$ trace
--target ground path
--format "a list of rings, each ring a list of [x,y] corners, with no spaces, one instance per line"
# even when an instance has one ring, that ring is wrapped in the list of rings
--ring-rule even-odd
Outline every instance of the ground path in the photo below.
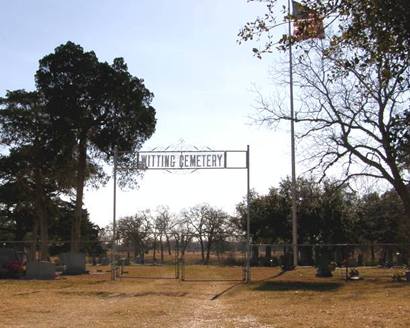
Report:
[[[217,284],[213,283],[209,283],[201,285],[201,296],[191,300],[189,306],[193,309],[171,327],[190,327],[194,328],[217,327],[256,327],[269,327],[262,325],[253,315],[244,315],[240,316],[232,312],[227,305],[227,301],[223,299],[225,292],[228,293],[240,284],[236,283],[232,284],[226,283]]]
[[[62,278],[55,281],[34,281],[0,280],[0,312],[2,320],[1,327],[95,327],[195,327],[264,327],[251,315],[237,315],[230,309],[225,299],[225,290],[228,294],[236,286],[240,287],[237,282],[180,282],[174,279],[122,279],[118,281],[111,281],[107,275],[88,275],[83,276]]]
[[[249,327],[282,328],[325,328],[364,327],[405,328],[410,327],[410,284],[403,282],[393,282],[391,276],[395,269],[359,268],[364,280],[346,283],[342,278],[341,271],[335,273],[334,277],[325,279],[315,277],[315,268],[302,268],[279,275],[279,270],[270,269],[264,272],[264,277],[257,275],[260,270],[253,272],[256,282],[246,285],[231,281],[221,281],[224,276],[221,268],[207,269],[201,267],[202,272],[220,280],[208,281],[198,280],[181,282],[176,279],[148,279],[148,273],[144,279],[122,278],[117,281],[110,281],[110,275],[106,271],[96,274],[66,277],[62,277],[54,281],[0,280],[0,327],[61,327],[91,328],[96,327],[133,327],[162,328],[187,327],[200,328],[204,327],[241,328]],[[152,277],[156,272],[153,267],[152,272],[148,272]]]

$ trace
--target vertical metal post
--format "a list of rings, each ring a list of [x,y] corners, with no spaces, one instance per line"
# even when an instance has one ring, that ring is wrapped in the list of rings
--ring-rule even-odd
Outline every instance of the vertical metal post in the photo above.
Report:
[[[294,106],[293,83],[293,70],[292,47],[292,41],[289,44],[289,62],[290,84],[290,105],[291,127],[291,180],[292,178],[291,187],[291,192],[292,198],[291,202],[292,208],[292,235],[293,257],[293,265],[296,267],[298,263],[298,244],[297,221],[296,182],[295,154],[295,139],[294,116]],[[291,2],[292,1],[288,0],[288,17],[289,15],[288,29],[289,37],[292,36],[290,14],[291,16]]]
[[[180,259],[180,265],[181,263],[180,268],[181,266],[180,273],[180,281],[185,281],[185,259],[183,258]]]
[[[250,282],[251,278],[250,271],[251,246],[250,229],[250,148],[248,144],[247,146],[246,157],[247,179],[247,247],[246,266],[245,279],[246,283]]]
[[[180,279],[180,264],[179,247],[179,243],[178,239],[176,239],[175,244],[175,277],[176,279]]]
[[[116,218],[116,199],[117,177],[117,161],[118,151],[116,145],[114,149],[113,168],[113,234],[112,241],[111,262],[111,276],[112,280],[116,280],[117,271],[116,270],[115,259],[116,245],[117,239]]]

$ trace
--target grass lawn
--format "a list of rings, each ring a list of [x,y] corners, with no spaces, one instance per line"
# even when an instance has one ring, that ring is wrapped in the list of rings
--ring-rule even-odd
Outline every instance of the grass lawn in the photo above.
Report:
[[[186,269],[187,281],[181,282],[171,278],[175,272],[173,266],[153,267],[143,267],[128,267],[126,276],[139,278],[123,278],[112,282],[106,268],[98,267],[103,272],[97,272],[91,267],[89,275],[59,277],[53,281],[0,280],[0,327],[410,327],[410,283],[392,281],[393,269],[359,269],[364,280],[347,282],[343,281],[343,272],[336,272],[333,278],[315,278],[313,268],[302,268],[281,274],[277,268],[260,268],[252,271],[254,282],[247,285],[234,281],[222,281],[226,279],[240,277],[240,268],[220,268],[209,266],[194,266]],[[149,279],[150,276],[164,279]]]

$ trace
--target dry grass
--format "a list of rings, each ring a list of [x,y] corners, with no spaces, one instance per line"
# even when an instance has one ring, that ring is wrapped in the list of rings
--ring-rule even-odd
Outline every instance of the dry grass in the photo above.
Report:
[[[0,327],[177,327],[410,327],[410,283],[392,283],[392,271],[380,269],[359,269],[364,279],[360,281],[344,282],[342,272],[337,272],[333,278],[316,278],[312,268],[302,268],[279,275],[278,269],[262,268],[253,271],[253,279],[260,280],[244,286],[238,282],[221,280],[240,276],[240,268],[222,268],[199,266],[186,268],[186,277],[190,281],[180,282],[171,278],[174,274],[174,266],[153,267],[128,267],[128,276],[161,277],[166,279],[144,279],[124,278],[117,281],[110,281],[109,273],[105,272],[108,268],[86,275],[60,278],[54,281],[32,281],[0,280]],[[202,281],[206,278],[215,281]]]

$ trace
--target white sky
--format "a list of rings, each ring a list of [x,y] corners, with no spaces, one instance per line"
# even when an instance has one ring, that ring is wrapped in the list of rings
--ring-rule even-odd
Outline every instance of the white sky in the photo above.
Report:
[[[125,1],[91,0],[58,1],[52,0],[25,1],[21,0],[0,0],[0,96],[4,96],[6,90],[23,89],[34,90],[34,75],[40,58],[54,51],[55,47],[70,40],[84,47],[88,51],[93,49],[100,60],[111,62],[116,57],[124,57],[132,74],[145,80],[145,84],[155,95],[153,105],[157,111],[157,127],[155,135],[144,145],[144,150],[176,144],[182,138],[187,144],[215,149],[244,149],[249,144],[251,148],[251,188],[262,193],[267,191],[270,186],[276,186],[280,179],[290,174],[290,139],[287,126],[280,132],[251,125],[249,117],[254,113],[255,99],[254,86],[266,93],[275,88],[268,73],[272,66],[282,65],[283,59],[278,53],[259,60],[252,56],[251,48],[258,45],[254,43],[237,45],[237,34],[243,24],[264,12],[263,6],[240,0],[129,0]],[[246,171],[198,171],[192,174],[173,174],[157,171],[147,172],[138,190],[118,193],[118,216],[133,214],[137,209],[154,208],[159,205],[168,205],[175,212],[203,201],[232,212],[238,202],[242,200],[246,192]],[[103,226],[112,221],[112,183],[104,188],[86,191],[85,206],[89,211],[93,222]],[[287,85],[276,93],[282,93],[286,100]]]

